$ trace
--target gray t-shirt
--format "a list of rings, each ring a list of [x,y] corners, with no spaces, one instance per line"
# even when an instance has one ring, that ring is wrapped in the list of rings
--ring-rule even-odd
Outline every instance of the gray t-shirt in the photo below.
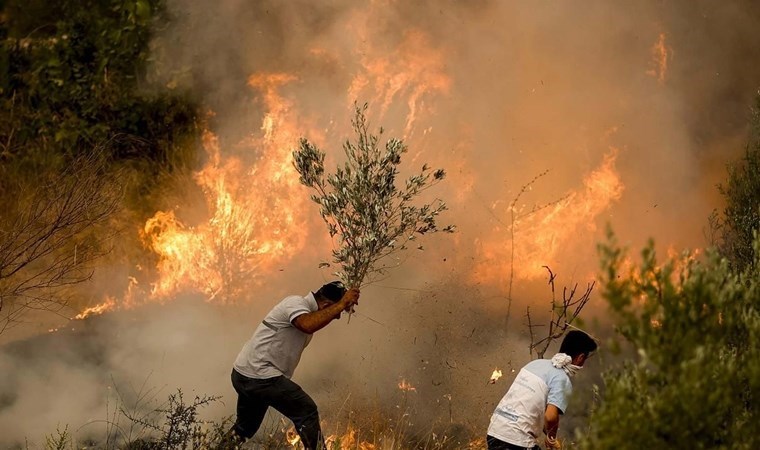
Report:
[[[297,295],[286,297],[271,310],[255,331],[252,337],[245,345],[235,360],[234,369],[239,373],[250,378],[261,379],[270,378],[283,375],[290,379],[299,362],[304,349],[311,339],[311,335],[303,332],[292,325],[292,321],[300,315],[316,311],[318,306],[312,292],[303,297]]]

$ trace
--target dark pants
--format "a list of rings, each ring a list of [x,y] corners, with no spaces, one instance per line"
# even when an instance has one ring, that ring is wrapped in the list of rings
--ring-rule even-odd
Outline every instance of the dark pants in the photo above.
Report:
[[[284,376],[265,379],[252,379],[240,374],[233,369],[231,377],[233,386],[238,394],[237,411],[237,418],[232,430],[238,437],[244,440],[252,437],[260,427],[268,407],[273,407],[282,414],[292,420],[306,450],[314,450],[325,447],[322,437],[317,407],[314,401],[295,383]]]
[[[537,445],[531,448],[529,447],[524,447],[505,442],[498,439],[489,435],[488,434],[486,442],[487,441],[488,450],[540,450],[540,447]]]

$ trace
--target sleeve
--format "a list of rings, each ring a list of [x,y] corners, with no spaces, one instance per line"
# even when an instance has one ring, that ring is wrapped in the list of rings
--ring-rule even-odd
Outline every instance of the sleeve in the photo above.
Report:
[[[568,376],[555,376],[550,381],[547,403],[556,406],[563,415],[566,410],[572,391],[572,385]]]
[[[301,315],[311,312],[306,299],[302,297],[298,296],[290,296],[283,302],[284,312],[287,317],[287,321],[291,323],[296,318]]]

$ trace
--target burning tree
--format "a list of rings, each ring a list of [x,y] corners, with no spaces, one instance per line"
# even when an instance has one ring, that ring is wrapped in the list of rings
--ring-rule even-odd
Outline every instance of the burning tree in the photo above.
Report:
[[[342,268],[336,275],[350,287],[360,287],[366,278],[384,273],[389,266],[378,264],[381,259],[399,250],[403,250],[419,236],[440,231],[454,232],[453,224],[439,229],[437,221],[439,214],[447,209],[445,203],[439,199],[417,206],[412,203],[422,192],[446,177],[443,169],[432,170],[426,163],[419,173],[406,179],[402,189],[396,185],[401,157],[408,149],[404,142],[394,138],[388,139],[383,150],[380,146],[380,137],[369,133],[365,106],[356,106],[352,125],[357,137],[355,141],[347,140],[343,145],[347,160],[342,167],[338,166],[335,173],[326,175],[324,163],[325,153],[303,137],[298,148],[293,154],[294,165],[300,176],[300,183],[316,191],[310,198],[320,206],[320,213],[327,226],[331,237],[338,236],[338,247],[332,250],[333,261]],[[379,135],[384,134],[381,127]]]

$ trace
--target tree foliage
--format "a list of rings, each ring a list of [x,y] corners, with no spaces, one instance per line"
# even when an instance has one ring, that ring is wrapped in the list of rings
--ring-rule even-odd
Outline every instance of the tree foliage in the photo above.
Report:
[[[444,178],[444,169],[433,170],[425,164],[418,174],[407,178],[402,188],[396,185],[402,155],[408,151],[407,147],[401,140],[390,138],[382,150],[379,137],[370,133],[365,113],[367,104],[362,107],[356,106],[352,124],[357,137],[355,141],[347,140],[343,146],[347,160],[334,174],[325,175],[324,152],[303,138],[294,154],[294,165],[300,176],[301,183],[317,192],[310,198],[320,206],[320,213],[327,226],[331,237],[338,236],[338,246],[332,253],[334,262],[342,267],[338,275],[348,286],[360,287],[367,276],[383,273],[387,267],[377,265],[381,259],[399,250],[403,250],[419,236],[439,231],[453,232],[453,226],[439,228],[437,218],[446,208],[444,202],[437,200],[417,206],[414,202],[423,191]]]
[[[186,94],[152,88],[148,75],[153,30],[164,22],[163,0],[93,0],[49,2],[42,0],[0,0],[0,208],[3,212],[0,222],[0,329],[31,309],[58,310],[68,301],[60,295],[69,287],[90,278],[92,262],[109,247],[102,241],[112,235],[107,232],[97,237],[93,231],[110,221],[125,190],[135,211],[145,207],[148,194],[160,184],[158,175],[177,167],[187,168],[195,155],[189,140],[195,139],[198,107]],[[138,169],[126,173],[127,166]]]
[[[589,434],[582,441],[581,448],[597,449],[602,448],[631,449],[652,448],[725,449],[760,449],[760,438],[757,434],[758,412],[757,402],[760,397],[760,348],[756,345],[760,337],[760,274],[757,258],[760,240],[754,240],[754,263],[741,271],[732,271],[727,261],[713,252],[703,261],[689,261],[682,265],[670,260],[659,266],[652,244],[643,250],[641,264],[629,273],[623,270],[624,253],[612,240],[601,248],[604,273],[603,294],[617,318],[619,332],[636,352],[637,357],[618,369],[606,374],[604,398],[600,406],[591,416]]]
[[[172,93],[154,94],[145,87],[150,48],[151,28],[160,19],[162,0],[67,0],[59,2],[8,0],[2,7],[0,18],[0,47],[3,63],[0,76],[0,159],[6,176],[13,176],[12,168],[29,171],[65,163],[67,156],[88,151],[116,135],[139,136],[146,145],[139,147],[132,145],[119,146],[114,140],[110,149],[117,158],[138,157],[164,162],[172,159],[177,140],[194,129],[197,106],[184,96]]]
[[[755,262],[755,254],[753,248],[753,233],[760,231],[760,96],[758,96],[751,120],[751,133],[744,157],[741,161],[728,167],[729,175],[726,183],[719,186],[720,191],[723,195],[726,202],[722,217],[712,219],[717,225],[719,236],[718,247],[721,254],[728,259],[732,267],[739,270]]]

